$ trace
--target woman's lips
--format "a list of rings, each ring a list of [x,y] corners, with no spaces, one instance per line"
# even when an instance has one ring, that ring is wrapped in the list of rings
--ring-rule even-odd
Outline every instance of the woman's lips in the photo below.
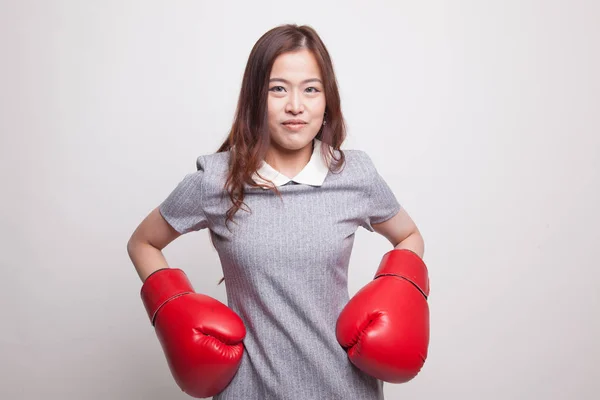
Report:
[[[306,125],[308,124],[304,123],[284,123],[283,126],[287,128],[286,129],[294,131],[302,130],[301,129]]]

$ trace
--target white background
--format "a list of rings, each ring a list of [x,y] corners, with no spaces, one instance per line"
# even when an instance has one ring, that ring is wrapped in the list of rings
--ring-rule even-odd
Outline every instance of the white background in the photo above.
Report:
[[[271,27],[287,22],[313,25],[331,52],[350,134],[343,148],[365,149],[423,233],[431,282],[431,340],[427,364],[416,379],[404,385],[385,385],[386,399],[596,399],[600,390],[599,314],[600,134],[600,4],[596,1],[425,1],[347,2],[70,1],[0,1],[0,171],[2,179],[0,313],[0,395],[1,399],[185,399],[173,380],[139,297],[141,283],[128,257],[125,244],[138,223],[169,194],[184,175],[195,170],[196,156],[215,152],[230,128],[247,57],[256,40]],[[180,237],[164,251],[170,266],[185,269],[197,290],[226,302],[218,256],[209,241],[207,230]],[[359,228],[350,267],[350,295],[369,282],[384,252],[392,248],[384,237]]]

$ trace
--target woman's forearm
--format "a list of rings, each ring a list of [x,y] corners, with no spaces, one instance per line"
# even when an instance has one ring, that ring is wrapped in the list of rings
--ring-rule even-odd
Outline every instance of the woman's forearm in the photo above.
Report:
[[[417,231],[415,231],[395,246],[395,249],[407,249],[412,251],[417,254],[421,258],[423,258],[424,250],[424,241],[421,234]]]
[[[148,243],[131,241],[127,245],[127,250],[130,258],[142,282],[144,282],[148,276],[158,269],[169,268],[169,266],[161,250],[160,250]]]

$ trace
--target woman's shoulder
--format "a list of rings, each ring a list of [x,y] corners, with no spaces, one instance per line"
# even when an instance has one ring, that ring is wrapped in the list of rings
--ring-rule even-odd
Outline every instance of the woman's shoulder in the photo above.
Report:
[[[226,151],[218,152],[215,153],[203,154],[197,157],[196,162],[196,167],[198,171],[204,171],[205,173],[216,174],[222,173],[223,171],[227,171],[229,166],[230,150]]]
[[[347,168],[349,170],[348,172],[354,175],[361,175],[370,176],[373,172],[374,168],[374,164],[371,158],[366,151],[359,149],[343,149],[345,157],[345,169]]]

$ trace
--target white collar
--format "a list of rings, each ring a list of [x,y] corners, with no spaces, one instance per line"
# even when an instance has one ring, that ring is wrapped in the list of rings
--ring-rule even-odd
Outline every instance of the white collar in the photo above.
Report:
[[[263,160],[258,170],[253,174],[252,178],[258,185],[271,185],[267,180],[271,180],[276,186],[280,186],[292,181],[300,184],[304,184],[314,186],[321,186],[323,183],[329,171],[328,165],[324,163],[321,154],[321,148],[322,142],[315,138],[313,152],[307,165],[293,178],[289,178],[272,167]],[[261,179],[258,174],[262,175],[266,179]],[[330,161],[330,154],[328,153],[328,161]],[[261,186],[266,190],[268,187]]]

